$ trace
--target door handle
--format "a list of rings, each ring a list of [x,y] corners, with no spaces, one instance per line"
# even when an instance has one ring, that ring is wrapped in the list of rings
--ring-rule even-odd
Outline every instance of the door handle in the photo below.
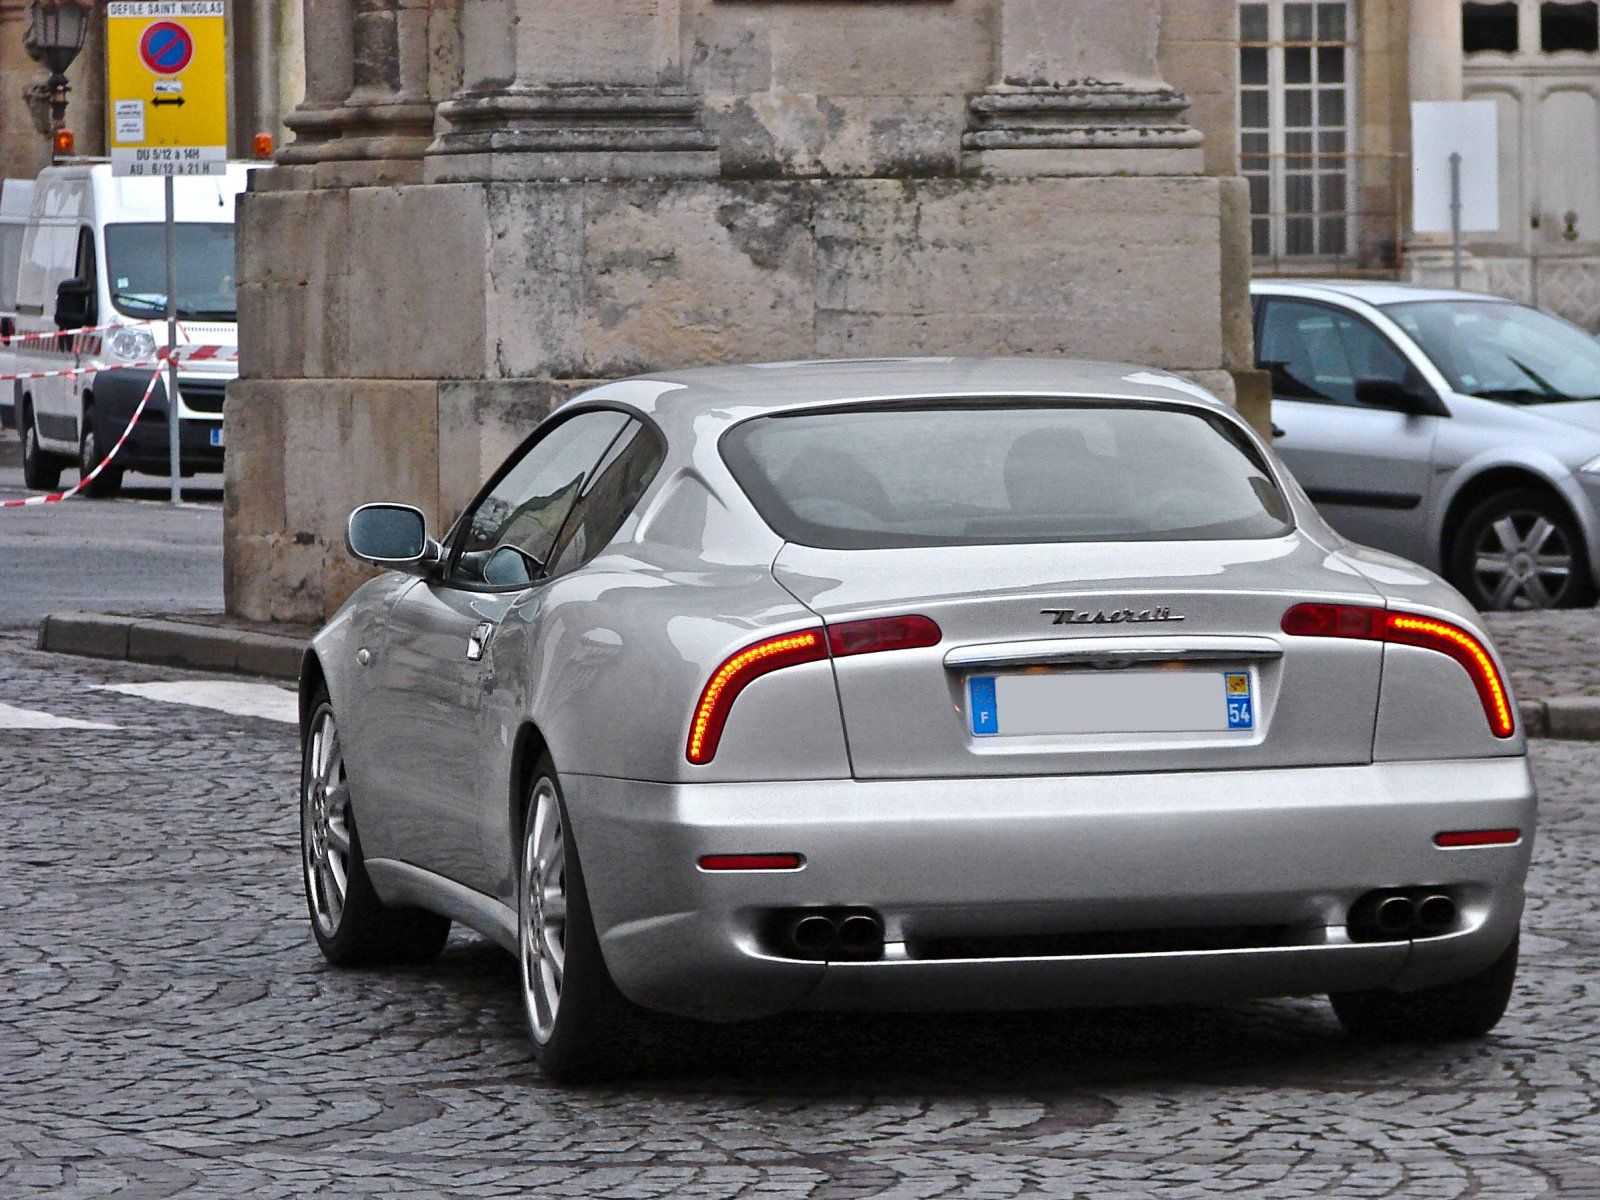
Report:
[[[491,622],[485,621],[478,624],[469,635],[466,656],[469,661],[476,662],[482,659],[493,634],[495,626]]]

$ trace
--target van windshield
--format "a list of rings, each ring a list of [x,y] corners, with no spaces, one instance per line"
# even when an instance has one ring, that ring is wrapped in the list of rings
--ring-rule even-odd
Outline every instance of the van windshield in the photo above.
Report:
[[[235,272],[235,229],[231,223],[179,223],[175,226],[176,316],[196,320],[236,321],[237,312]],[[115,308],[125,316],[147,319],[164,317],[167,300],[164,229],[163,223],[109,223],[104,230],[106,265],[110,295]]]

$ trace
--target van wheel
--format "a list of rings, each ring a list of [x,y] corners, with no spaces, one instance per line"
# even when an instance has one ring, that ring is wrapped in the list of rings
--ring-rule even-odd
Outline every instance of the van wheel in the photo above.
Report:
[[[25,402],[19,418],[22,444],[23,474],[25,486],[34,491],[51,491],[59,486],[62,464],[58,457],[42,449],[39,444],[36,422],[30,403]]]
[[[97,434],[94,410],[91,406],[83,411],[79,459],[79,469],[80,479],[86,479],[105,453]],[[98,498],[108,498],[116,496],[122,489],[124,469],[114,464],[108,464],[100,474],[82,488],[82,494]]]

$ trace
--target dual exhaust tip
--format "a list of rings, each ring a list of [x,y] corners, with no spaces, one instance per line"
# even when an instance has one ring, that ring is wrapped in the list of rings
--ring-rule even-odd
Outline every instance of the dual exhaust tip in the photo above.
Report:
[[[812,909],[789,913],[780,924],[785,952],[798,957],[815,960],[871,961],[882,957],[884,949],[884,930],[882,918],[868,910]]]
[[[1349,930],[1356,940],[1396,940],[1404,938],[1437,936],[1455,930],[1460,913],[1456,900],[1448,894],[1427,889],[1375,891],[1364,896],[1352,907],[1349,919]]]

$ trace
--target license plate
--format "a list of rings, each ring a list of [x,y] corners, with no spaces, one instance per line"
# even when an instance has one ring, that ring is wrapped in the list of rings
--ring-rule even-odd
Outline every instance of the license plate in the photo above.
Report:
[[[222,447],[224,443],[223,430],[221,426],[217,426],[212,428],[209,432],[209,444],[213,447]]]
[[[1255,718],[1252,675],[1246,671],[1163,670],[1126,669],[1113,671],[1023,673],[968,677],[969,714],[972,733],[979,737],[1106,733],[1173,733],[1254,730]]]

